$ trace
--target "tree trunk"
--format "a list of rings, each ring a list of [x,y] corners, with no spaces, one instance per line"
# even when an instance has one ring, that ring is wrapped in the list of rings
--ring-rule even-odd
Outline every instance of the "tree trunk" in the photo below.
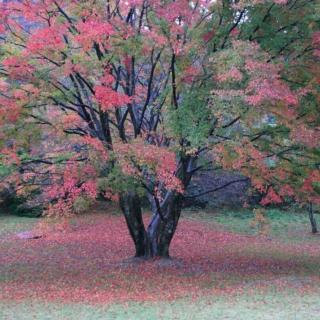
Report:
[[[314,234],[318,232],[317,227],[316,221],[314,216],[313,207],[312,203],[309,203],[309,207],[308,209],[310,222],[311,224],[312,233]]]
[[[135,193],[130,192],[125,194],[120,195],[120,206],[125,217],[125,218],[129,232],[133,240],[135,247],[135,252],[136,250],[135,257],[144,257],[146,254],[146,250],[147,236],[143,222],[142,215],[140,199]]]
[[[139,197],[134,192],[130,192],[120,195],[120,205],[125,217],[128,228],[135,245],[136,257],[143,257],[146,259],[157,257],[164,258],[169,258],[169,248],[178,224],[182,207],[182,202],[183,196],[171,190],[166,190],[164,198],[160,201],[151,193],[147,193],[153,216],[146,231],[143,221],[140,201]],[[189,157],[182,160],[178,172],[182,183],[185,189],[191,180],[193,169],[195,159]]]
[[[139,197],[131,192],[120,196],[120,206],[125,217],[128,229],[135,246],[135,257],[142,257],[146,259],[156,258],[154,257],[169,258],[169,247],[174,234],[176,230],[182,207],[182,196],[169,191],[169,195],[160,208],[161,213],[153,206],[153,216],[146,232],[143,222],[141,207]]]
[[[146,252],[146,258],[158,257],[165,258],[169,258],[169,247],[174,234],[176,230],[180,215],[182,206],[182,196],[169,191],[169,195],[160,208],[152,206],[153,216],[147,230],[148,246]]]
[[[169,257],[169,247],[177,227],[181,212],[182,204],[182,195],[176,195],[169,204],[167,208],[165,216],[167,217],[166,222],[161,224],[160,228],[159,237],[159,256],[164,257]]]

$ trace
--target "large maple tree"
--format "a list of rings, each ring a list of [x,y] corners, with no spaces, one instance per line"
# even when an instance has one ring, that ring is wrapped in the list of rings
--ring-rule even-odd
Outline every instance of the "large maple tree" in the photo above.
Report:
[[[170,243],[178,224],[184,193],[194,174],[211,163],[232,170],[241,171],[264,196],[260,204],[278,203],[289,196],[301,201],[319,202],[319,71],[317,65],[320,47],[318,8],[315,1],[289,0],[263,1],[187,0],[165,1],[144,0],[108,1],[23,0],[19,1],[2,1],[0,9],[0,42],[1,46],[0,89],[1,158],[7,169],[6,179],[20,187],[20,192],[30,192],[40,188],[48,204],[46,209],[49,215],[64,215],[84,204],[83,199],[96,198],[98,194],[119,201],[138,257],[168,257]],[[141,198],[147,198],[153,213],[148,227],[143,224]]]

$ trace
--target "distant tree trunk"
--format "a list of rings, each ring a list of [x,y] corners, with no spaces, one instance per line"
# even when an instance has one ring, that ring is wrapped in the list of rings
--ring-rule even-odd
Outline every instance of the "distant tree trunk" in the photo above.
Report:
[[[313,205],[312,203],[309,203],[308,209],[310,222],[311,224],[312,233],[314,234],[318,232],[317,227],[316,221],[314,216]]]

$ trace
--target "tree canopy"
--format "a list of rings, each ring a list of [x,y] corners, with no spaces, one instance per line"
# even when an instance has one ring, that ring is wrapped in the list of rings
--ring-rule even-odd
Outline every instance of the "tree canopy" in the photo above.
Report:
[[[158,1],[150,0],[104,1],[24,0],[20,1],[1,1],[0,6],[0,122],[1,185],[14,184],[19,194],[26,195],[42,192],[47,215],[68,215],[99,195],[120,202],[138,257],[168,256],[170,243],[178,223],[184,193],[194,174],[204,168],[219,166],[239,172],[251,179],[252,186],[263,195],[261,205],[281,202],[288,198],[301,202],[319,203],[320,180],[319,73],[320,42],[319,19],[320,8],[316,1],[295,0],[185,1]],[[148,198],[153,215],[150,224],[145,228],[141,211],[141,197]]]

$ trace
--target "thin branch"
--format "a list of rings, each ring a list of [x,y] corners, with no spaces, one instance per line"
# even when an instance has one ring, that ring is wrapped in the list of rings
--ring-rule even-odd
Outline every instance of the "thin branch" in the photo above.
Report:
[[[232,184],[242,182],[246,182],[250,180],[249,178],[242,178],[244,179],[240,179],[229,182],[223,185],[210,190],[208,190],[199,194],[191,196],[188,196],[184,198],[186,199],[190,199],[198,197],[211,193],[218,191],[227,187]]]

